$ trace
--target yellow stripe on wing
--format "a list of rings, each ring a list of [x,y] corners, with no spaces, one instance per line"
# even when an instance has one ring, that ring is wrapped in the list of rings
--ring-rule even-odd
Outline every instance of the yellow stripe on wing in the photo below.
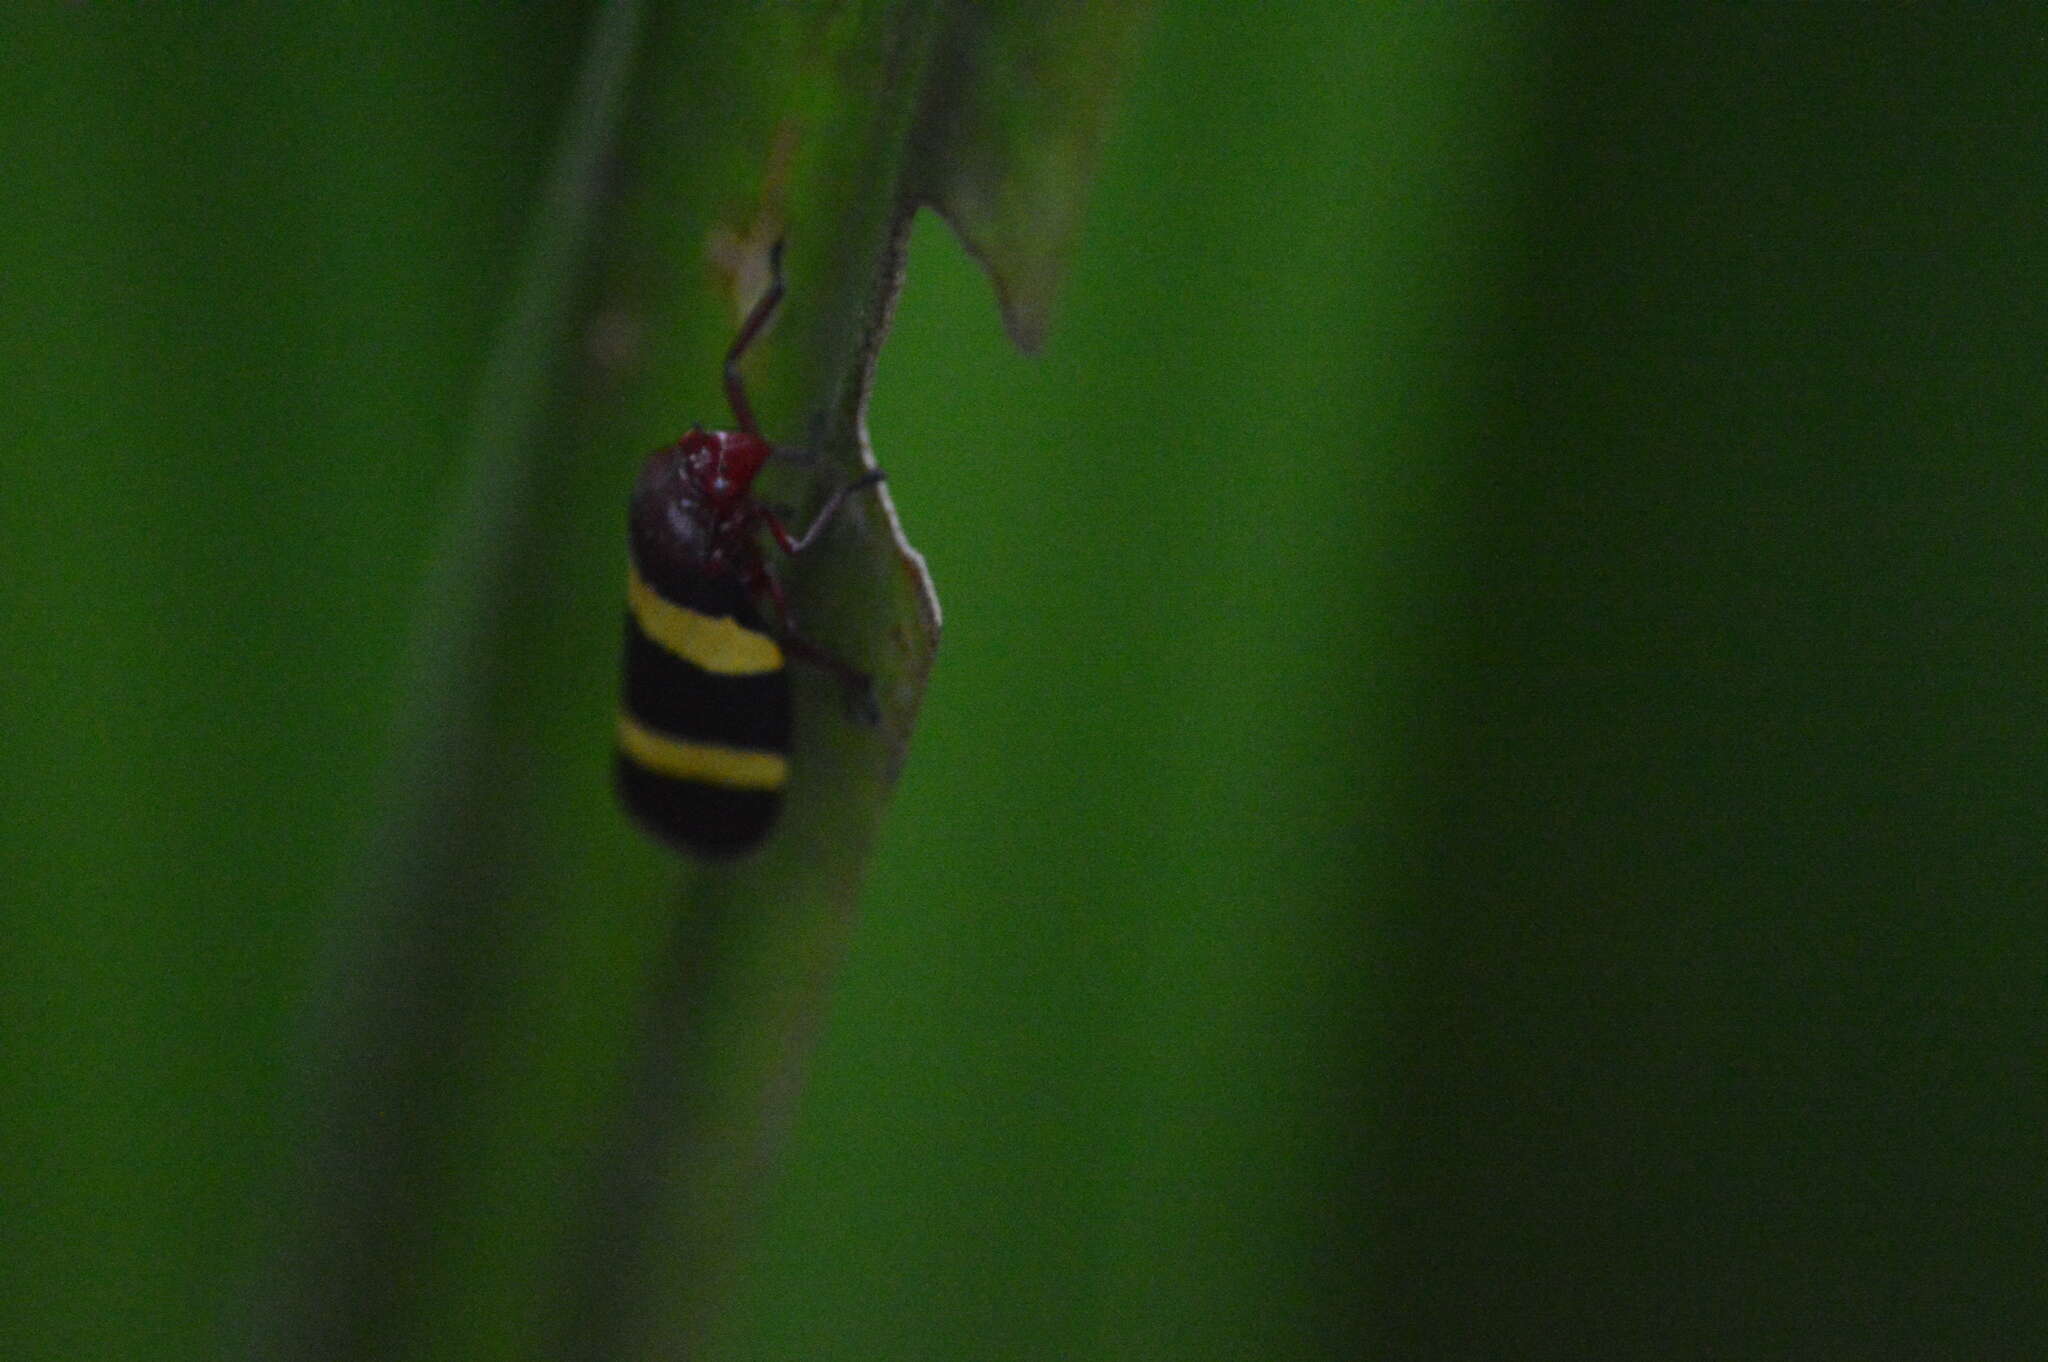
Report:
[[[618,718],[617,735],[620,752],[644,769],[662,776],[727,788],[770,791],[782,788],[788,777],[788,760],[780,754],[676,739],[647,729],[622,713]]]
[[[643,633],[662,648],[708,672],[724,675],[770,674],[784,667],[783,652],[773,639],[730,618],[706,615],[666,600],[634,568],[629,570],[628,598],[630,611]]]

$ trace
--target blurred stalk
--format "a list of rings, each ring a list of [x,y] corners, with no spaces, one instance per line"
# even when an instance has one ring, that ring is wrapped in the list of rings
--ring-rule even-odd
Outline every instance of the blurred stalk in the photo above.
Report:
[[[600,8],[524,258],[510,313],[493,349],[468,426],[465,488],[434,566],[416,626],[384,815],[345,892],[306,1060],[314,1084],[278,1267],[257,1303],[251,1355],[266,1358],[350,1358],[397,1355],[421,1222],[438,1190],[439,1163],[453,1155],[454,1073],[450,1060],[476,1001],[473,950],[495,903],[465,852],[483,844],[471,821],[490,798],[489,695],[503,662],[514,601],[503,588],[534,512],[532,488],[552,430],[551,408],[583,317],[578,303],[644,24],[637,0],[610,0]]]

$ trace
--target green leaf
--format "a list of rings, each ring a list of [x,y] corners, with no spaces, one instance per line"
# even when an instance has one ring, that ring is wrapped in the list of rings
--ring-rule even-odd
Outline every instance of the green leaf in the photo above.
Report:
[[[1055,291],[1079,232],[1085,199],[1116,95],[1137,47],[1151,5],[1124,2],[952,7],[922,113],[919,195],[943,215],[992,277],[1011,339],[1026,352],[1038,349],[1048,328]]]
[[[787,241],[788,300],[746,369],[766,433],[817,457],[763,476],[762,493],[804,512],[873,461],[864,414],[917,206],[931,198],[964,224],[996,274],[1013,334],[1035,339],[1071,237],[1117,48],[1095,53],[1086,41],[1129,24],[977,17],[969,6],[902,4],[735,11],[707,24],[621,2],[602,9],[517,297],[472,421],[470,482],[423,614],[391,800],[347,899],[330,995],[321,1010],[306,1159],[285,1205],[290,1225],[256,1334],[263,1356],[666,1356],[694,1347],[728,1282],[765,1170],[775,1158],[939,640],[938,600],[884,488],[851,501],[826,540],[785,574],[805,631],[874,677],[880,723],[855,722],[832,680],[798,670],[794,769],[780,826],[760,851],[732,864],[681,863],[638,841],[605,797],[624,494],[638,460],[695,421],[718,425],[717,356],[760,289],[769,245]],[[1027,112],[1018,79],[1058,91],[1067,59],[1080,86]]]

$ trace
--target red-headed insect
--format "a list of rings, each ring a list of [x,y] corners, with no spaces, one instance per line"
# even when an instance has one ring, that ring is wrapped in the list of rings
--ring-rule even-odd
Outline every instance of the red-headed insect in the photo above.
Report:
[[[775,513],[752,497],[753,482],[774,448],[760,433],[738,366],[784,297],[780,241],[771,251],[771,286],[747,316],[725,358],[723,382],[738,430],[692,429],[679,440],[650,454],[635,485],[629,508],[630,565],[615,779],[624,806],[652,835],[676,847],[703,856],[730,856],[749,851],[767,835],[780,808],[791,754],[792,696],[784,659],[791,657],[829,669],[857,696],[867,696],[868,678],[842,660],[805,640],[795,629],[784,587],[766,562],[762,533],[791,556],[815,544],[850,495],[883,479],[875,468],[834,491],[806,530],[794,536]],[[777,625],[767,626],[756,603],[764,598],[773,608]]]

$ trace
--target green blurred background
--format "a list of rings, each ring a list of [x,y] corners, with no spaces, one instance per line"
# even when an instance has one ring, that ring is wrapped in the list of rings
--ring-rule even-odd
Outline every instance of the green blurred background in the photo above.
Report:
[[[948,612],[938,669],[745,1293],[719,1342],[726,1357],[2032,1357],[2048,1347],[2046,742],[2048,16],[2036,6],[1363,4],[1164,8],[1133,76],[1045,354],[1008,351],[983,279],[940,228],[922,226],[873,405],[875,445]],[[590,16],[565,2],[510,11],[19,5],[0,20],[0,337],[7,379],[0,555],[0,1356],[25,1359],[212,1357],[246,1287],[284,1151],[287,1081],[335,884],[370,825],[410,617],[458,480],[458,445]],[[556,795],[593,861],[647,859],[591,788]],[[588,692],[609,690],[617,601],[592,589]],[[582,523],[596,584],[616,581],[616,523]]]

